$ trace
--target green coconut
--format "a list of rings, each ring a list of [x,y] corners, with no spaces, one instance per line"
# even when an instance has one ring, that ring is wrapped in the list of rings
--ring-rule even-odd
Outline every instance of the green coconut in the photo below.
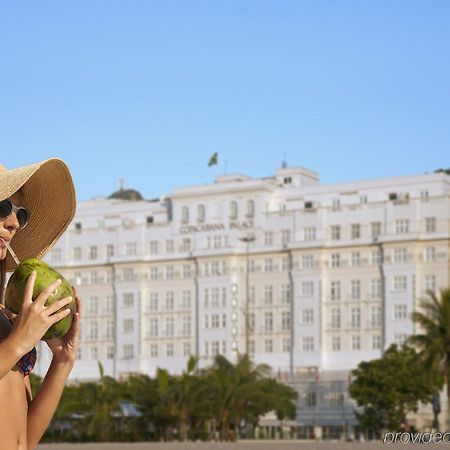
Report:
[[[63,281],[52,294],[46,299],[45,305],[48,306],[57,301],[69,296],[74,299],[64,308],[68,308],[72,311],[68,315],[51,326],[40,340],[46,340],[58,337],[63,337],[70,329],[76,309],[75,295],[69,282],[59,273],[44,262],[38,259],[28,259],[21,262],[9,279],[5,293],[5,306],[16,314],[20,312],[22,305],[27,279],[35,269],[37,274],[33,289],[32,300],[34,301],[44,289],[58,279]]]

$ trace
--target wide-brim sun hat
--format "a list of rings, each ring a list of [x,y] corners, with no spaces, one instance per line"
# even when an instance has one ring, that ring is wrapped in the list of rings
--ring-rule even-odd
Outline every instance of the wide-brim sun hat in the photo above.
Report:
[[[15,253],[20,261],[30,258],[42,258],[54,245],[72,221],[76,211],[76,196],[73,181],[68,167],[64,161],[58,158],[50,158],[50,159],[23,167],[9,170],[0,163],[0,201],[7,199],[20,189],[23,194],[23,198],[20,205],[26,208],[29,212],[29,220],[26,227],[17,231],[10,244]],[[16,268],[17,264],[9,253],[6,258],[6,270],[10,271]]]

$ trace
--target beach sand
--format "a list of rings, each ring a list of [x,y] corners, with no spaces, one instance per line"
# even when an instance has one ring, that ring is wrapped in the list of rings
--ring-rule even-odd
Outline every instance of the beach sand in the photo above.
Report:
[[[380,442],[355,443],[349,442],[325,442],[295,441],[247,442],[241,442],[237,443],[220,443],[216,442],[202,443],[194,443],[190,442],[186,443],[119,443],[85,444],[42,444],[37,447],[38,450],[361,450],[365,449],[370,450],[380,450],[388,448],[405,448],[424,444],[384,444]],[[430,444],[435,448],[448,446],[448,444]]]

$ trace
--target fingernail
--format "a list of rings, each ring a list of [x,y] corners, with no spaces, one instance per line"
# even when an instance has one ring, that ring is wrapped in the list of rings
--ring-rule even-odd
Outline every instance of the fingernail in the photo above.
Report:
[[[36,275],[37,273],[36,269],[35,271],[34,269],[32,272],[32,275]]]
[[[68,298],[69,301],[72,301],[73,299],[72,295],[71,297],[70,295]]]
[[[59,278],[57,281],[57,284],[61,284],[62,282],[61,278],[60,280]]]

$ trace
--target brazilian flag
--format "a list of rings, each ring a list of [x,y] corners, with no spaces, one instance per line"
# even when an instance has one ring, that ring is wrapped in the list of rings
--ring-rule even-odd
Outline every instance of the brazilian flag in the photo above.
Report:
[[[218,154],[216,151],[210,158],[208,163],[208,167],[218,164]]]

